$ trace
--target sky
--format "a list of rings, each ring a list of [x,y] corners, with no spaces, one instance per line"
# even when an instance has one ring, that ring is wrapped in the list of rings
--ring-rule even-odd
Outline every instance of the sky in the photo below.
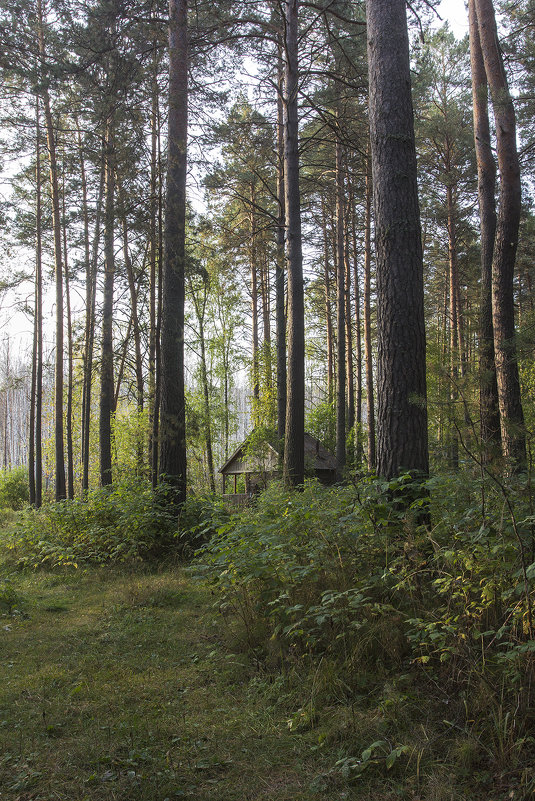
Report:
[[[462,38],[468,31],[468,14],[466,9],[464,0],[442,0],[440,5],[439,12],[442,18],[449,21],[451,29],[457,38]]]
[[[10,336],[16,335],[13,350],[27,352],[31,340],[31,335],[32,324],[26,315],[16,312],[14,307],[10,305],[10,301],[6,299],[0,302],[0,351],[3,338],[9,333]],[[443,21],[448,20],[451,28],[456,37],[461,38],[468,32],[468,17],[465,5],[465,0],[442,0],[438,10]],[[30,302],[32,293],[31,287],[28,291]],[[443,24],[437,18],[436,25]]]

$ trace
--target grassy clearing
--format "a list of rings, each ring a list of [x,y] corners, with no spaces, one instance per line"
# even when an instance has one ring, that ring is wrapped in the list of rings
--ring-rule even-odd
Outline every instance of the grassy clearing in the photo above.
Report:
[[[193,583],[179,568],[156,572],[107,569],[16,576],[12,584],[18,603],[0,617],[2,649],[0,669],[0,798],[4,801],[48,801],[52,799],[122,799],[150,801],[180,798],[217,801],[274,798],[284,801],[323,798],[322,786],[314,787],[314,781],[330,763],[318,749],[318,733],[290,731],[287,720],[295,713],[295,693],[281,676],[265,675],[248,656],[230,651],[207,589]],[[344,781],[345,788],[332,787],[331,799],[354,797]]]
[[[326,497],[319,495],[314,504],[304,494],[281,501],[276,494],[223,530],[204,554],[204,570],[213,583],[202,581],[203,564],[196,564],[197,577],[177,563],[152,568],[140,562],[21,571],[22,544],[4,553],[0,543],[0,801],[163,801],[186,797],[198,801],[324,801],[527,801],[535,795],[535,740],[531,735],[531,687],[522,638],[507,644],[513,656],[505,671],[499,662],[488,665],[492,649],[469,648],[464,618],[460,617],[450,641],[436,624],[442,598],[411,578],[420,556],[388,538],[370,512],[370,532],[343,495]],[[449,616],[483,585],[478,572],[455,580],[446,605]],[[436,616],[413,623],[405,607]],[[386,543],[390,573],[385,572],[381,550]],[[459,548],[447,559],[458,561],[464,552]],[[466,613],[479,614],[479,606],[471,606]],[[428,591],[429,610],[422,605]],[[375,502],[373,516],[383,508]]]

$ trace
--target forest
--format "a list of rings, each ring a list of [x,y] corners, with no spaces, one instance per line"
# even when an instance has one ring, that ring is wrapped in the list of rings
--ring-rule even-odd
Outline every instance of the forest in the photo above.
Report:
[[[13,801],[170,801],[175,798],[220,801],[350,799],[361,801],[526,801],[535,797],[535,495],[532,448],[535,431],[535,194],[535,3],[531,0],[465,0],[463,37],[455,34],[438,0],[0,0],[0,687],[0,797]]]

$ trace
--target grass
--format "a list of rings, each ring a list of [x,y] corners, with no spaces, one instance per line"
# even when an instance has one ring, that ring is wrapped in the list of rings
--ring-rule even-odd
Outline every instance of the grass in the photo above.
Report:
[[[318,801],[327,798],[331,801],[465,801],[474,799],[523,801],[533,796],[533,776],[509,783],[505,762],[499,787],[486,770],[477,733],[453,717],[438,687],[429,686],[417,671],[382,672],[377,660],[367,671],[361,664],[355,675],[340,675],[339,666],[330,660],[279,659],[276,647],[251,648],[238,619],[220,612],[218,596],[180,565],[151,568],[141,565],[16,573],[7,554],[2,555],[0,540],[0,801],[161,801],[188,798],[198,801]],[[506,719],[495,729],[506,734],[512,722]]]
[[[295,711],[293,694],[284,699],[284,678],[280,676],[270,703],[266,703],[275,678],[263,676],[248,656],[230,651],[207,589],[192,582],[179,567],[153,572],[107,569],[80,572],[40,573],[15,577],[18,605],[0,618],[2,653],[0,668],[0,795],[1,801],[48,801],[52,799],[121,799],[151,801],[180,798],[219,801],[273,798],[283,801],[324,797],[311,786],[318,773],[317,734],[291,731],[287,721]],[[334,791],[330,798],[350,798],[346,791]]]

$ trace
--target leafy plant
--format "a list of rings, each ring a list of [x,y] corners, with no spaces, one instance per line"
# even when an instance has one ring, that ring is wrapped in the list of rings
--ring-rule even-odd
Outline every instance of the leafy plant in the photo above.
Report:
[[[28,503],[29,499],[28,474],[25,468],[21,467],[10,470],[5,470],[0,472],[0,508],[6,508],[14,510],[20,510]]]
[[[141,480],[133,480],[93,491],[83,500],[68,500],[43,506],[40,510],[27,509],[24,513],[22,519],[12,538],[10,545],[20,553],[20,560],[25,564],[36,566],[46,564],[51,566],[64,565],[76,565],[81,562],[125,561],[135,559],[144,559],[160,555],[175,545],[176,521],[166,501],[167,489],[163,484],[154,492],[149,484]]]
[[[12,614],[15,607],[20,606],[21,601],[21,597],[18,591],[14,587],[12,583],[9,579],[2,579],[0,582],[0,610],[5,610],[8,615]]]

